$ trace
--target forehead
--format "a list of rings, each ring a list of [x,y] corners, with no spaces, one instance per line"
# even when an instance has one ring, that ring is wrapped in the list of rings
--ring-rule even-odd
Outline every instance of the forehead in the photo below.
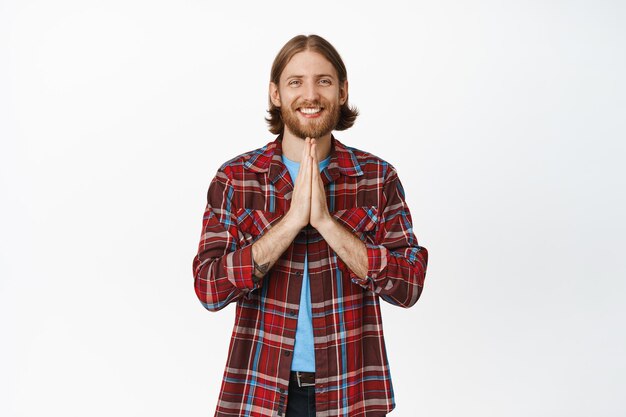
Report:
[[[285,79],[289,77],[299,76],[306,77],[313,77],[321,75],[329,75],[337,79],[337,73],[331,62],[319,53],[307,50],[295,54],[286,65],[281,75],[281,79]]]

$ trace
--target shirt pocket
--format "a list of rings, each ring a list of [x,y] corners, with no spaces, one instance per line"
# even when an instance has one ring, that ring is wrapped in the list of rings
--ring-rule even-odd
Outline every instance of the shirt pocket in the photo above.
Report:
[[[339,210],[331,213],[333,217],[350,230],[363,241],[370,243],[375,243],[379,222],[377,206],[360,206]]]
[[[236,212],[236,218],[241,239],[243,239],[244,246],[255,241],[265,234],[282,216],[282,213],[254,209],[240,208]]]

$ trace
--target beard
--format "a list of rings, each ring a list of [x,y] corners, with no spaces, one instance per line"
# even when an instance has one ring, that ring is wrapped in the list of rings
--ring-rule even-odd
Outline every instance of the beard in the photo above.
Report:
[[[338,124],[340,117],[340,107],[335,103],[326,102],[326,103],[315,102],[313,103],[299,103],[291,108],[287,108],[283,105],[280,110],[281,117],[287,129],[297,137],[304,139],[307,137],[314,138],[319,138],[331,132]],[[298,107],[322,107],[320,117],[302,120],[298,113]]]

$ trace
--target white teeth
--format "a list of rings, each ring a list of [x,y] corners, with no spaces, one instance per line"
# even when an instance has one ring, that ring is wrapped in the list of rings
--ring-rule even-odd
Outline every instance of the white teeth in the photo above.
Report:
[[[317,113],[322,110],[319,108],[300,108],[300,110],[302,113],[309,114],[313,114]]]

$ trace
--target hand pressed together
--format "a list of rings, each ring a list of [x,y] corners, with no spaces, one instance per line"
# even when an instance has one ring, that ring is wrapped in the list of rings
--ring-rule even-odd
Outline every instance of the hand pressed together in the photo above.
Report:
[[[326,200],[326,196],[324,188],[324,184],[318,170],[317,146],[316,139],[307,137],[304,144],[299,171],[295,180],[290,209],[286,215],[299,228],[305,227],[308,224],[317,229],[321,227],[331,219]]]

